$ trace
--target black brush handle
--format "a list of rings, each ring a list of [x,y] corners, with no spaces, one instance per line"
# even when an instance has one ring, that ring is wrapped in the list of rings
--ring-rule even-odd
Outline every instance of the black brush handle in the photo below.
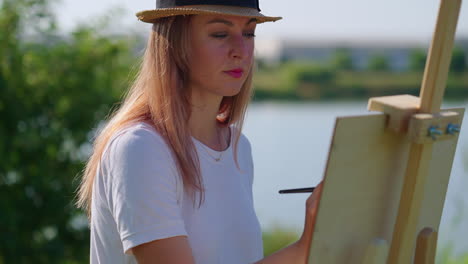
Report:
[[[279,191],[280,194],[295,193],[307,193],[314,192],[312,191],[316,188],[314,187],[309,187],[307,188],[290,189],[280,190]]]

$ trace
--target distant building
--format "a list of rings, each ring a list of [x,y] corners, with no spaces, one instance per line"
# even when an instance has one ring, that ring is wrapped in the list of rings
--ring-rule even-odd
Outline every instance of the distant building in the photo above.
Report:
[[[268,63],[277,63],[283,61],[293,60],[298,61],[315,61],[319,63],[328,63],[335,53],[337,49],[344,48],[349,51],[355,69],[360,70],[367,68],[370,58],[375,55],[380,55],[387,58],[390,69],[394,71],[404,71],[408,69],[409,65],[409,57],[413,49],[421,49],[427,52],[430,43],[405,41],[369,41],[365,42],[347,41],[307,41],[289,40],[267,39],[257,39],[256,44],[256,57]],[[460,38],[455,41],[455,44],[463,49],[468,55],[468,38]]]

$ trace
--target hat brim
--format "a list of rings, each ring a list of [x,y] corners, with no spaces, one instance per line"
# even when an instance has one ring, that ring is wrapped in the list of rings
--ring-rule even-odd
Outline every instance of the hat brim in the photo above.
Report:
[[[140,11],[136,15],[140,21],[148,23],[153,23],[160,18],[181,15],[227,15],[257,18],[257,23],[272,22],[282,19],[282,17],[274,17],[266,16],[262,14],[257,10],[253,8],[231,6],[211,5],[193,5],[189,6],[170,8],[162,8],[151,10]]]

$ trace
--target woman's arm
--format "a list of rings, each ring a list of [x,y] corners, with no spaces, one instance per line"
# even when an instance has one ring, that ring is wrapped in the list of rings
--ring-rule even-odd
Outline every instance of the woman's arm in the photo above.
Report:
[[[306,263],[305,247],[299,242],[300,240],[270,255],[259,261],[253,264],[276,264],[276,263],[280,264],[289,263],[293,264],[298,263],[302,263],[300,264]]]
[[[156,263],[181,264],[193,264],[195,263],[189,243],[186,236],[178,236],[154,241],[134,247],[132,251],[136,258],[139,264]],[[306,213],[304,230],[300,239],[296,242],[255,263],[256,264],[282,264],[286,263],[291,264],[303,264],[307,263],[308,256],[315,222],[315,217],[322,188],[322,184],[319,184],[313,193],[306,201]]]
[[[323,184],[321,182],[314,191],[309,197],[306,202],[306,212],[304,230],[302,235],[300,239],[296,242],[290,245],[255,263],[256,264],[274,264],[278,263],[303,264],[307,263],[309,255],[309,251],[311,244],[314,227],[316,218],[315,217],[317,212],[319,199],[321,194]]]
[[[132,251],[138,263],[141,264],[168,263],[167,264],[195,264],[190,245],[186,236],[177,236],[173,237],[154,241],[137,246],[132,249]]]

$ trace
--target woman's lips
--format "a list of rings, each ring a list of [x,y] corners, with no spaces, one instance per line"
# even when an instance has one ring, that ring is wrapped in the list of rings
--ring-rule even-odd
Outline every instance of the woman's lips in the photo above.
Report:
[[[231,76],[235,78],[239,78],[242,77],[243,73],[243,70],[239,68],[240,69],[235,69],[228,71],[223,71],[226,73]]]

